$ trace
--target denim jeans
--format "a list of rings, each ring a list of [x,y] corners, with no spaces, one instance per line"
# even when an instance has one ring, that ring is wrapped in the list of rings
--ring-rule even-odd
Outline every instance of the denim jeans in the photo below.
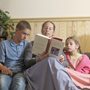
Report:
[[[6,75],[4,74],[0,74],[0,90],[25,90],[26,84],[26,83],[23,73],[18,73],[13,76]]]

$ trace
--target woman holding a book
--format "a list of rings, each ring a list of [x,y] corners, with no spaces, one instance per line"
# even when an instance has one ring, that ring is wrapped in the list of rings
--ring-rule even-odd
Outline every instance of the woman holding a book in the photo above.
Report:
[[[28,69],[28,67],[30,67],[38,62],[42,60],[49,55],[47,54],[49,53],[44,52],[38,55],[33,54],[33,56],[31,60],[30,59],[30,55],[29,46],[28,48],[27,46],[28,50],[29,51],[25,52],[25,58],[28,62],[26,64]],[[41,33],[41,34],[46,36],[50,38],[52,38],[54,36],[55,28],[55,24],[51,21],[46,21],[42,24]],[[32,47],[34,42],[35,41],[32,41]]]

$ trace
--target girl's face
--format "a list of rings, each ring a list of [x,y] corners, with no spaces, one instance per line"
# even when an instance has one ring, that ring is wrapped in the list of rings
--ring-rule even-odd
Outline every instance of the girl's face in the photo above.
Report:
[[[42,29],[42,34],[51,38],[52,38],[52,37],[54,33],[54,28],[52,23],[48,22],[49,23],[46,23]]]
[[[68,51],[69,52],[73,52],[78,50],[79,46],[80,45],[76,44],[74,40],[70,39],[69,38],[66,42],[66,47]]]

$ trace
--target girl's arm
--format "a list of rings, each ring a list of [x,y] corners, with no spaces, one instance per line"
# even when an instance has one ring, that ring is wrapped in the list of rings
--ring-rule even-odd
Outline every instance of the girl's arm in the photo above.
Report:
[[[79,63],[76,68],[76,71],[78,71],[82,73],[88,73],[86,74],[90,73],[90,60],[88,56],[84,54],[81,59]]]

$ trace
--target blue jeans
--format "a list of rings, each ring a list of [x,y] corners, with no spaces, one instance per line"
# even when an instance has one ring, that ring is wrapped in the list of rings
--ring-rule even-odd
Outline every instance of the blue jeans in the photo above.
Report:
[[[23,73],[18,73],[13,76],[6,75],[4,74],[0,74],[0,90],[25,90],[26,84],[26,83]]]

